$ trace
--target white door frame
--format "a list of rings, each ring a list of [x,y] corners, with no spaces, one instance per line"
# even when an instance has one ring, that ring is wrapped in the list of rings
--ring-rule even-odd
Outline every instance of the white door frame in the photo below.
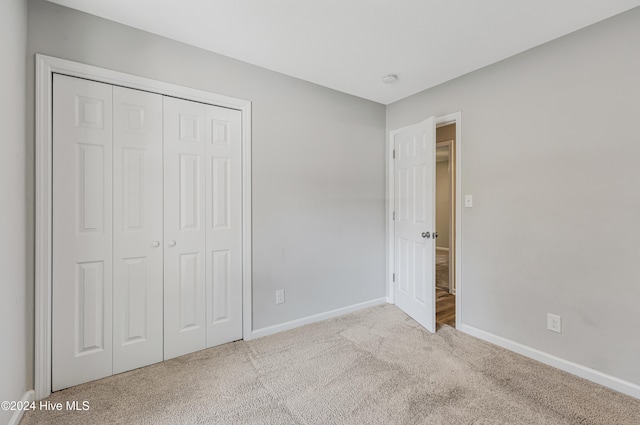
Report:
[[[461,201],[462,167],[462,138],[461,134],[462,120],[462,111],[436,117],[436,127],[456,123],[455,158],[456,167],[455,172],[456,187],[455,236],[455,266],[456,298],[456,327],[460,328],[461,324],[462,298],[463,294],[461,266],[462,262],[462,205]],[[387,208],[386,233],[387,271],[386,275],[387,289],[387,302],[394,304],[394,283],[393,279],[394,269],[394,221],[393,217],[395,201],[394,184],[395,161],[393,157],[394,143],[393,143],[395,135],[403,131],[406,127],[390,130],[386,146],[386,198]]]
[[[243,267],[242,276],[243,298],[243,337],[246,341],[252,338],[252,322],[251,215],[251,101],[239,99],[97,67],[48,56],[36,54],[36,125],[35,142],[36,194],[35,217],[36,221],[35,236],[35,356],[34,373],[35,399],[42,399],[51,394],[51,339],[52,323],[51,319],[52,259],[52,85],[54,73],[87,79],[114,85],[240,110],[242,114],[242,214],[243,251],[242,255]]]

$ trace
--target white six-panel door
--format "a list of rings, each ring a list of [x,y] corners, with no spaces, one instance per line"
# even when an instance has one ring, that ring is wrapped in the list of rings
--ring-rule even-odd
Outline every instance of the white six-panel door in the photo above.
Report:
[[[209,196],[206,205],[206,253],[206,310],[207,328],[206,345],[209,347],[241,339],[242,335],[242,266],[241,159],[241,111],[207,105],[206,110],[206,192]]]
[[[394,293],[396,305],[431,332],[435,332],[435,240],[432,235],[435,230],[435,118],[432,117],[422,122],[405,128],[394,136],[395,162],[395,213],[395,282]]]
[[[55,74],[53,88],[53,208],[52,311],[53,328],[52,335],[52,390],[57,390],[112,374],[112,149],[112,86]]]
[[[205,348],[206,344],[205,302],[206,240],[206,184],[205,105],[180,99],[164,97],[164,200],[165,221],[164,230],[165,245],[164,306],[164,358],[168,359]]]
[[[161,361],[163,356],[163,133],[162,95],[119,87],[113,87],[113,247],[113,373],[118,373]]]

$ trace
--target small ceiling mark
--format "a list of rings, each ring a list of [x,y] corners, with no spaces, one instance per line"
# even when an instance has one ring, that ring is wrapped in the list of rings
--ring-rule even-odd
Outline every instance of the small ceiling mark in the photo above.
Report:
[[[390,84],[394,83],[398,81],[398,75],[396,74],[389,74],[383,77],[382,78],[382,82],[386,84]]]

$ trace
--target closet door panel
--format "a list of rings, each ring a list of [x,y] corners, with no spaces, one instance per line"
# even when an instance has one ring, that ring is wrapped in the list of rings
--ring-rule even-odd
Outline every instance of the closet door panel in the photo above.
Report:
[[[206,106],[206,192],[207,196],[206,215],[207,283],[206,287],[207,335],[207,347],[242,339],[242,234],[241,115],[240,111],[214,106]]]
[[[206,344],[205,301],[206,227],[205,210],[206,190],[205,179],[205,105],[197,103],[168,97],[164,97],[164,143],[165,279],[164,312],[164,358],[168,359],[205,348]]]
[[[52,387],[54,391],[107,376],[112,375],[112,111],[112,86],[55,74],[53,88],[53,202],[52,329]]]
[[[113,372],[118,373],[161,361],[163,357],[163,171],[162,95],[119,87],[113,87],[114,134],[113,185],[114,201],[113,231],[114,235],[113,296]]]

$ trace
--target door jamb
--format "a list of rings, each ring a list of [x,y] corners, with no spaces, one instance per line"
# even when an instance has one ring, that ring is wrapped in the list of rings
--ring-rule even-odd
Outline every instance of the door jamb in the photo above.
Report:
[[[35,170],[36,174],[35,213],[35,307],[34,378],[35,400],[43,399],[51,394],[51,377],[52,287],[52,135],[52,82],[54,73],[96,81],[229,108],[241,111],[242,117],[242,223],[243,244],[242,257],[243,264],[242,277],[243,340],[252,339],[252,315],[251,204],[251,117],[252,105],[250,101],[177,85],[44,55],[36,54],[36,75]]]
[[[436,117],[436,128],[455,123],[456,127],[455,158],[455,224],[454,228],[455,238],[455,273],[456,305],[456,329],[462,325],[461,319],[463,290],[462,273],[461,269],[462,259],[462,210],[461,206],[462,182],[462,137],[461,133],[462,123],[462,111]],[[387,261],[386,266],[387,302],[394,305],[394,283],[393,279],[394,269],[394,221],[393,217],[395,196],[394,179],[395,165],[393,155],[395,135],[401,132],[409,126],[405,126],[390,131],[386,146],[386,202],[387,206],[386,217],[386,252]]]

